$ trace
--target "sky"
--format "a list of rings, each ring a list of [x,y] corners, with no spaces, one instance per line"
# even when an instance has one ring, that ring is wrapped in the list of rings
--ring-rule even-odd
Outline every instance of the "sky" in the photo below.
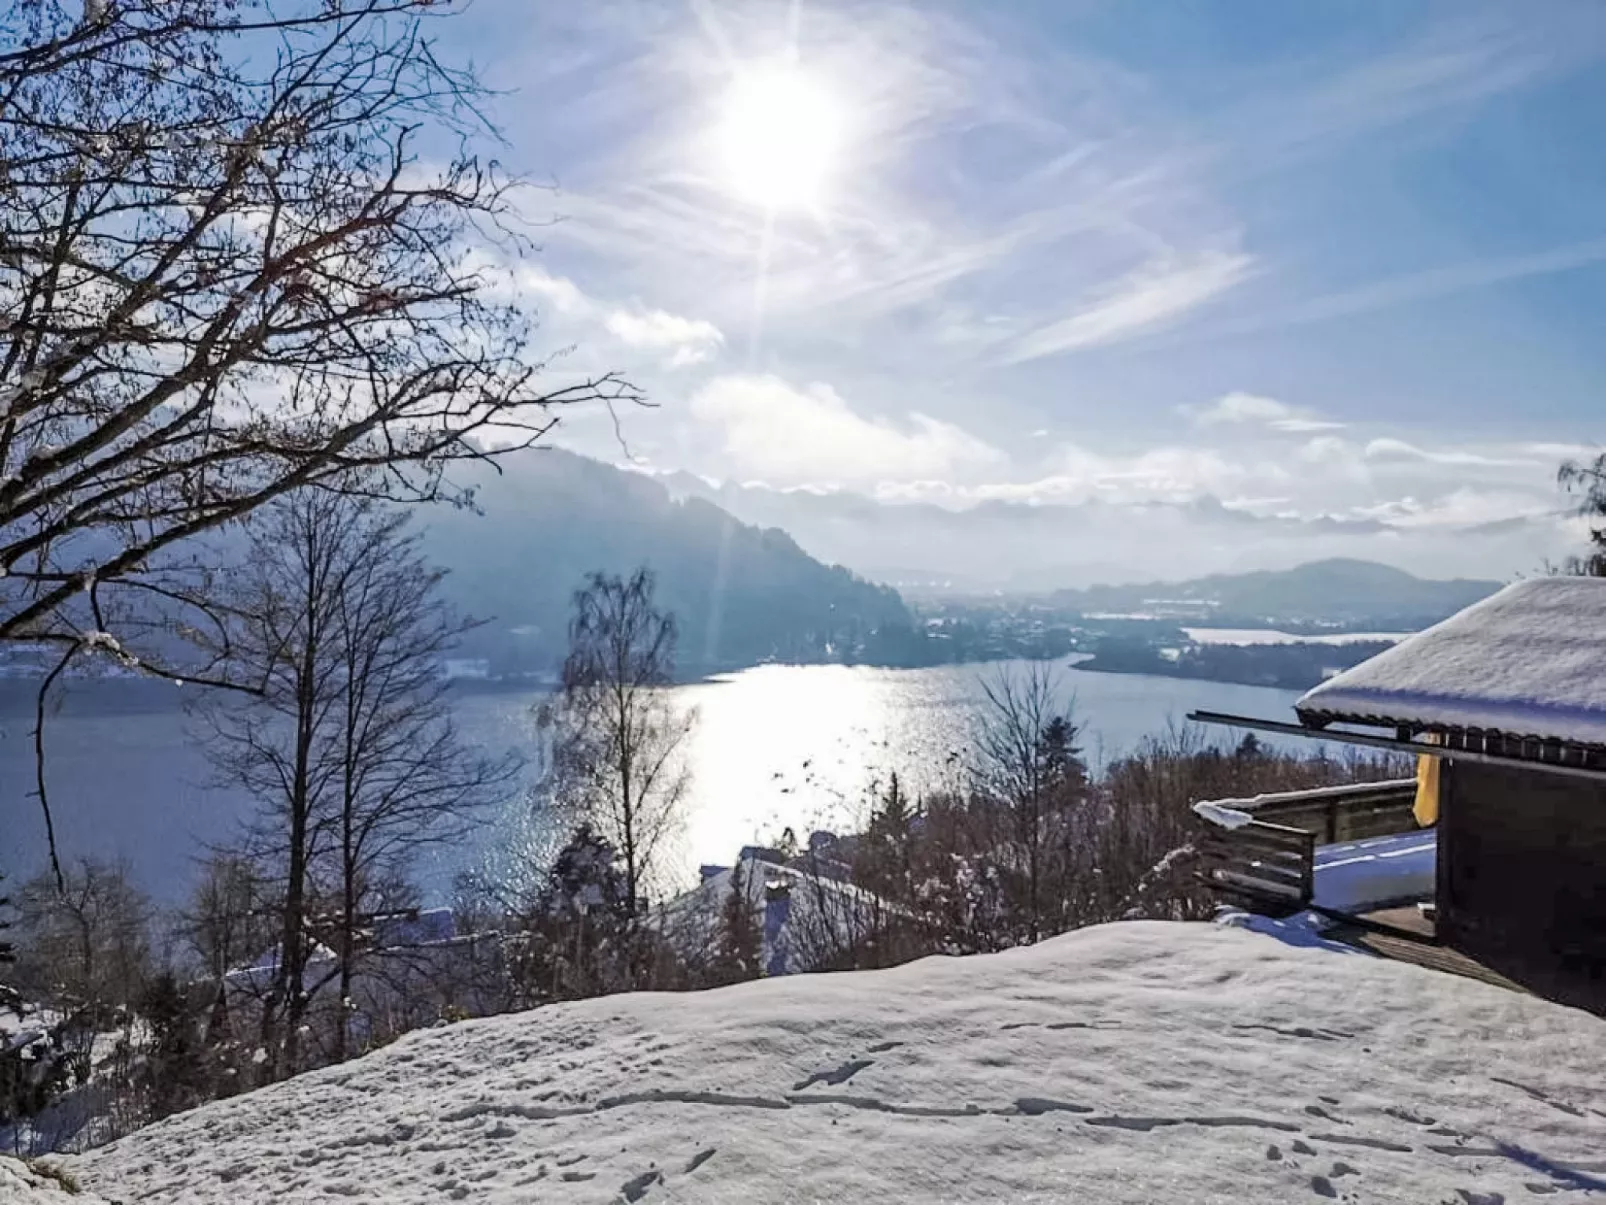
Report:
[[[440,26],[445,46],[474,60],[493,88],[505,164],[541,185],[520,199],[540,249],[511,268],[511,284],[538,313],[555,376],[619,369],[644,389],[653,406],[622,413],[622,441],[604,413],[567,420],[558,442],[638,469],[809,497],[844,493],[902,507],[1065,506],[1068,514],[1231,513],[1233,530],[1192,559],[1225,568],[1299,560],[1310,550],[1372,556],[1429,572],[1501,576],[1534,571],[1578,544],[1554,476],[1562,459],[1592,455],[1606,434],[1606,9],[1598,3],[1397,3],[1392,0],[927,3],[724,0],[566,4],[484,0]],[[970,555],[958,540],[938,567],[962,570]],[[1325,544],[1288,534],[1341,532]]]

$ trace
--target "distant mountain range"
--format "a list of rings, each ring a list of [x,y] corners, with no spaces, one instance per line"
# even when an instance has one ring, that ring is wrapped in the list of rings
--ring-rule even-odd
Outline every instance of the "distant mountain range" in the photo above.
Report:
[[[643,564],[657,575],[657,600],[680,622],[679,666],[691,674],[765,661],[866,661],[888,664],[920,663],[921,649],[910,614],[898,593],[810,557],[784,531],[743,524],[709,501],[674,497],[653,479],[551,447],[505,455],[500,472],[478,465],[467,478],[454,472],[456,482],[474,487],[477,510],[434,509],[422,516],[427,553],[449,571],[445,591],[464,612],[488,621],[465,640],[460,657],[487,660],[495,673],[551,671],[563,656],[573,593],[592,570],[624,574]]]
[[[1226,626],[1362,626],[1379,630],[1415,630],[1437,622],[1500,589],[1501,583],[1488,580],[1428,580],[1377,562],[1338,558],[1307,563],[1288,570],[1212,575],[1183,581],[1155,582],[1056,591],[1050,596],[1056,606],[1085,613],[1145,614],[1184,620],[1206,620]]]
[[[1095,496],[1081,502],[1004,496],[978,501],[944,497],[942,485],[928,483],[918,499],[873,497],[843,489],[779,489],[761,484],[715,483],[684,471],[659,476],[676,496],[709,500],[744,522],[787,530],[809,554],[901,589],[907,599],[998,591],[1013,594],[1153,579],[1161,571],[1178,580],[1228,570],[1291,566],[1331,558],[1372,559],[1382,552],[1390,562],[1430,578],[1448,578],[1482,565],[1531,573],[1575,550],[1549,515],[1452,526],[1393,524],[1375,516],[1260,514],[1209,496],[1129,505]]]
[[[694,674],[770,661],[923,665],[961,654],[929,638],[896,590],[813,558],[780,528],[749,525],[702,497],[673,493],[663,481],[550,447],[503,457],[500,473],[480,465],[471,479],[479,511],[432,509],[424,518],[428,554],[450,571],[445,589],[463,611],[487,621],[466,640],[461,656],[486,660],[494,674],[552,672],[563,655],[573,592],[593,569],[622,574],[644,564],[657,574],[659,603],[679,618],[681,672]],[[1250,627],[1419,629],[1498,589],[1496,581],[1431,581],[1373,562],[1331,558],[1287,570],[1211,576],[1179,581],[1036,592],[1036,597],[1061,615],[1111,613]]]

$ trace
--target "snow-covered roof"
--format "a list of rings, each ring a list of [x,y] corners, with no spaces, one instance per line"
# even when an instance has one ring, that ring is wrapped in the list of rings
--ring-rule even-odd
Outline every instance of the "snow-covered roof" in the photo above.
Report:
[[[1312,689],[1295,704],[1302,721],[1340,720],[1432,730],[1466,731],[1606,747],[1606,579],[1552,577],[1519,582]]]
[[[738,861],[744,890],[756,926],[761,929],[761,964],[769,974],[791,974],[814,969],[814,959],[831,951],[817,948],[825,936],[838,932],[855,933],[870,926],[874,919],[899,912],[896,906],[855,885],[765,859],[761,847],[745,847]],[[725,922],[726,908],[736,881],[736,868],[725,868],[706,875],[697,887],[666,902],[658,921],[672,942],[691,955],[709,950]],[[766,903],[772,886],[786,889],[787,907],[773,917]]]

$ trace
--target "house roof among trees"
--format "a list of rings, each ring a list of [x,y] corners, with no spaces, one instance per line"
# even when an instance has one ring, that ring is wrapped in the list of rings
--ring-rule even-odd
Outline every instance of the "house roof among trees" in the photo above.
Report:
[[[1410,728],[1414,730],[1606,748],[1606,579],[1554,577],[1519,582],[1312,689],[1295,704],[1302,723],[1318,725],[1335,721]]]

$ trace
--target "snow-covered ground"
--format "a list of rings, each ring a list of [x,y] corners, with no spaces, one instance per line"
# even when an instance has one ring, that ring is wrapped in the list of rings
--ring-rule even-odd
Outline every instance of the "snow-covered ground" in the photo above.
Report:
[[[101,1198],[93,1194],[86,1193],[36,1169],[24,1162],[10,1157],[0,1156],[0,1203],[7,1205],[101,1205]]]
[[[700,994],[619,996],[418,1032],[364,1059],[179,1116],[67,1164],[89,1189],[114,1202],[299,1203],[347,1198],[392,1202],[778,1202],[1087,1201],[1100,1203],[1375,1201],[1472,1205],[1537,1199],[1569,1203],[1606,1190],[1606,1021],[1518,994],[1406,965],[1289,946],[1259,934],[1203,924],[1131,922],[1098,927],[1001,955],[930,959],[886,972],[787,977]]]
[[[1311,634],[1299,634],[1270,629],[1237,629],[1186,627],[1182,631],[1195,644],[1258,645],[1309,643],[1341,646],[1346,644],[1366,642],[1398,642],[1409,637],[1412,633],[1390,632],[1374,632]]]

